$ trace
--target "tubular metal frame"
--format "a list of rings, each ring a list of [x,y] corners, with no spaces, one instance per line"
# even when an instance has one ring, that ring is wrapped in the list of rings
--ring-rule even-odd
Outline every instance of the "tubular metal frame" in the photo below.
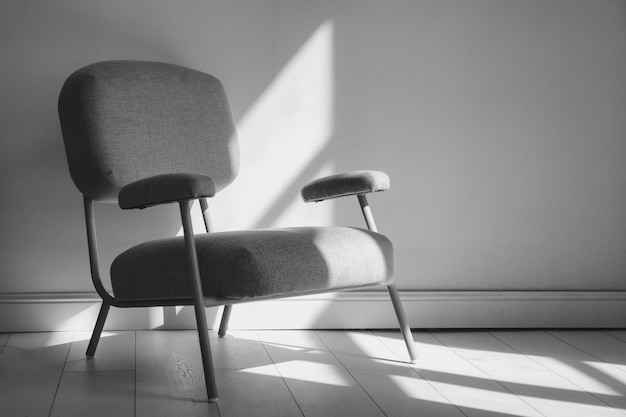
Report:
[[[418,356],[415,349],[411,331],[395,283],[392,282],[386,286],[390,296],[395,313],[399,323],[401,332],[403,336],[409,355],[411,363],[416,363]],[[357,198],[368,229],[373,232],[378,232],[377,227],[369,204],[365,194],[358,194]],[[230,317],[232,310],[232,305],[225,305],[223,311],[218,335],[222,337],[226,334]]]
[[[208,400],[215,403],[218,399],[206,317],[206,307],[224,306],[218,335],[222,338],[226,334],[233,304],[248,302],[250,300],[236,300],[217,297],[205,297],[202,289],[192,222],[191,218],[192,200],[179,201],[181,220],[183,226],[188,268],[194,296],[189,299],[135,300],[119,300],[110,295],[104,286],[100,274],[95,220],[93,202],[89,197],[83,195],[91,275],[96,291],[102,299],[102,304],[86,353],[87,358],[93,358],[111,305],[119,308],[173,306],[194,306]],[[395,284],[391,282],[387,287],[407,348],[411,362],[415,363],[417,358],[411,333]],[[370,231],[377,232],[377,228],[365,194],[358,194],[358,200],[367,226]],[[200,198],[200,204],[206,231],[209,234],[213,229],[206,198]],[[261,298],[265,300],[288,297],[282,295]],[[297,295],[325,293],[329,291],[314,291]],[[355,288],[372,287],[367,285]]]
[[[395,283],[391,282],[387,287],[400,327],[409,355],[411,363],[416,363],[418,357],[414,347],[414,343],[410,327],[406,318]],[[357,197],[367,226],[370,231],[378,232],[371,209],[365,194],[359,194]]]

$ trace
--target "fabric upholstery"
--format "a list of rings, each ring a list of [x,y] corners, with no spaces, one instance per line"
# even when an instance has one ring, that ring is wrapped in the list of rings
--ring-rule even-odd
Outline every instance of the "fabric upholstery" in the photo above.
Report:
[[[321,178],[313,181],[305,185],[301,191],[301,195],[304,201],[309,202],[320,201],[350,195],[363,194],[388,190],[390,187],[390,179],[386,173],[378,171],[370,171],[362,170],[333,175]]]
[[[96,201],[116,202],[119,190],[124,186],[141,179],[167,173],[191,173],[209,176],[214,179],[216,191],[220,191],[234,180],[238,171],[238,147],[234,123],[224,90],[219,80],[209,74],[170,64],[139,61],[108,61],[89,65],[73,73],[64,83],[59,98],[58,109],[71,177],[78,188],[83,194]]]
[[[122,188],[119,193],[118,202],[121,208],[125,209],[138,208],[143,208],[163,203],[184,200],[196,199],[202,197],[211,197],[215,195],[215,182],[209,177],[200,175],[184,173],[177,174],[165,174],[147,178],[127,185]]]
[[[295,228],[213,233],[195,236],[202,283],[204,294],[239,299],[251,299],[265,296],[294,294],[390,282],[393,272],[392,245],[386,237],[380,234],[361,229],[344,227],[324,227],[320,228]],[[115,297],[123,300],[150,299],[190,298],[192,294],[187,271],[183,237],[179,237],[140,244],[126,251],[117,257],[111,267],[111,280]]]

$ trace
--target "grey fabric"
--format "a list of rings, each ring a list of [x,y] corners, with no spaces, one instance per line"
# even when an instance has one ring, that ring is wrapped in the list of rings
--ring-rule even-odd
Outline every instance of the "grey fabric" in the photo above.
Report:
[[[123,186],[141,179],[167,173],[191,173],[209,176],[215,181],[216,192],[234,181],[238,171],[238,147],[234,123],[226,96],[220,81],[211,75],[179,66],[161,63],[137,61],[108,61],[90,65],[75,72],[64,83],[59,98],[58,109],[71,177],[80,191],[93,200],[115,202],[119,191]]]
[[[218,296],[239,299],[244,299],[275,295],[285,295],[390,282],[393,272],[393,256],[391,242],[384,235],[360,229],[344,227],[325,227],[321,228],[295,228],[238,232],[222,232],[195,236],[204,296]],[[181,237],[150,242],[133,247],[117,257],[111,267],[111,280],[115,296],[120,300],[190,298],[192,293],[187,272],[184,241]]]
[[[143,208],[163,203],[184,200],[196,199],[202,197],[211,197],[215,195],[215,183],[212,178],[200,175],[184,173],[177,174],[165,174],[147,178],[127,185],[122,188],[119,193],[118,200],[119,206],[124,209],[139,208]]]
[[[351,195],[362,194],[389,190],[390,186],[390,179],[386,173],[379,171],[374,171],[365,170],[361,171],[354,171],[330,176],[318,179],[311,182],[304,186],[301,191],[301,195],[304,201],[311,202]]]

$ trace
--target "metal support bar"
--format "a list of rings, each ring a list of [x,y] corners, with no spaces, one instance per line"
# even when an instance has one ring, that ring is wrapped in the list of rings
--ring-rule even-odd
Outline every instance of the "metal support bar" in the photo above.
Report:
[[[90,266],[92,281],[97,292],[102,299],[102,303],[100,311],[90,339],[86,354],[87,358],[93,358],[103,330],[111,305],[115,300],[106,290],[102,282],[99,269],[99,265],[96,232],[95,219],[92,200],[86,196],[83,196],[84,208]]]
[[[387,285],[387,286],[392,302],[400,327],[409,355],[411,363],[415,363],[417,360],[417,355],[415,350],[414,343],[410,328],[395,284],[393,282]],[[356,195],[357,196],[365,221],[369,230],[374,232],[378,232],[369,204],[365,195],[363,194]]]
[[[397,289],[394,283],[392,283],[387,286],[392,302],[400,327],[410,358],[411,363],[416,363],[418,357],[414,346],[414,342],[409,324],[406,318],[403,307],[401,303]]]
[[[378,232],[368,201],[364,194],[359,194],[357,196],[364,218],[367,226],[369,230],[374,232]]]
[[[115,305],[116,301],[107,291],[102,283],[99,267],[98,253],[96,233],[95,219],[92,200],[86,196],[83,196],[87,235],[90,266],[91,274],[93,283],[96,290],[105,303]]]
[[[207,233],[211,233],[213,230],[213,226],[210,215],[207,199],[205,198],[201,198],[200,200],[200,204],[206,231]]]
[[[206,317],[205,305],[203,295],[194,236],[190,210],[190,201],[181,201],[180,206],[181,216],[183,225],[189,277],[191,281],[193,292],[194,307],[200,344],[207,394],[209,402],[216,402],[218,397],[217,392],[213,365],[209,341],[208,328]]]
[[[224,305],[221,320],[219,329],[218,334],[219,337],[224,337],[226,334],[228,329],[228,325],[232,309],[232,305],[230,304],[228,305]]]
[[[228,304],[223,306],[221,320],[219,329],[218,334],[219,337],[224,337],[227,333],[230,317],[232,310],[232,305]],[[209,211],[208,202],[206,198],[201,198],[200,201],[201,209],[203,216],[205,227],[206,232],[210,233],[214,230]]]
[[[85,355],[89,358],[93,358],[95,354],[96,349],[101,336],[102,331],[110,308],[110,304],[105,301],[103,301],[90,341]]]

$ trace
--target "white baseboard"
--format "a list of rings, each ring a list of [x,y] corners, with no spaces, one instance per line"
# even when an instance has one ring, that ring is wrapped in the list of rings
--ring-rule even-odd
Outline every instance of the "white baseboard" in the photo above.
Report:
[[[401,291],[400,295],[411,327],[419,328],[626,328],[626,291]],[[397,328],[397,323],[386,291],[335,293],[244,304],[234,306],[230,324],[230,329],[302,329],[343,328],[350,329]],[[29,293],[25,294],[0,294],[0,332],[67,331],[87,331],[92,329],[100,307],[99,297],[94,293]],[[110,330],[153,329],[189,329],[195,326],[192,307],[167,307],[163,308],[124,309],[112,308],[105,329]],[[216,329],[219,324],[220,308],[208,308],[207,313],[209,325]]]

